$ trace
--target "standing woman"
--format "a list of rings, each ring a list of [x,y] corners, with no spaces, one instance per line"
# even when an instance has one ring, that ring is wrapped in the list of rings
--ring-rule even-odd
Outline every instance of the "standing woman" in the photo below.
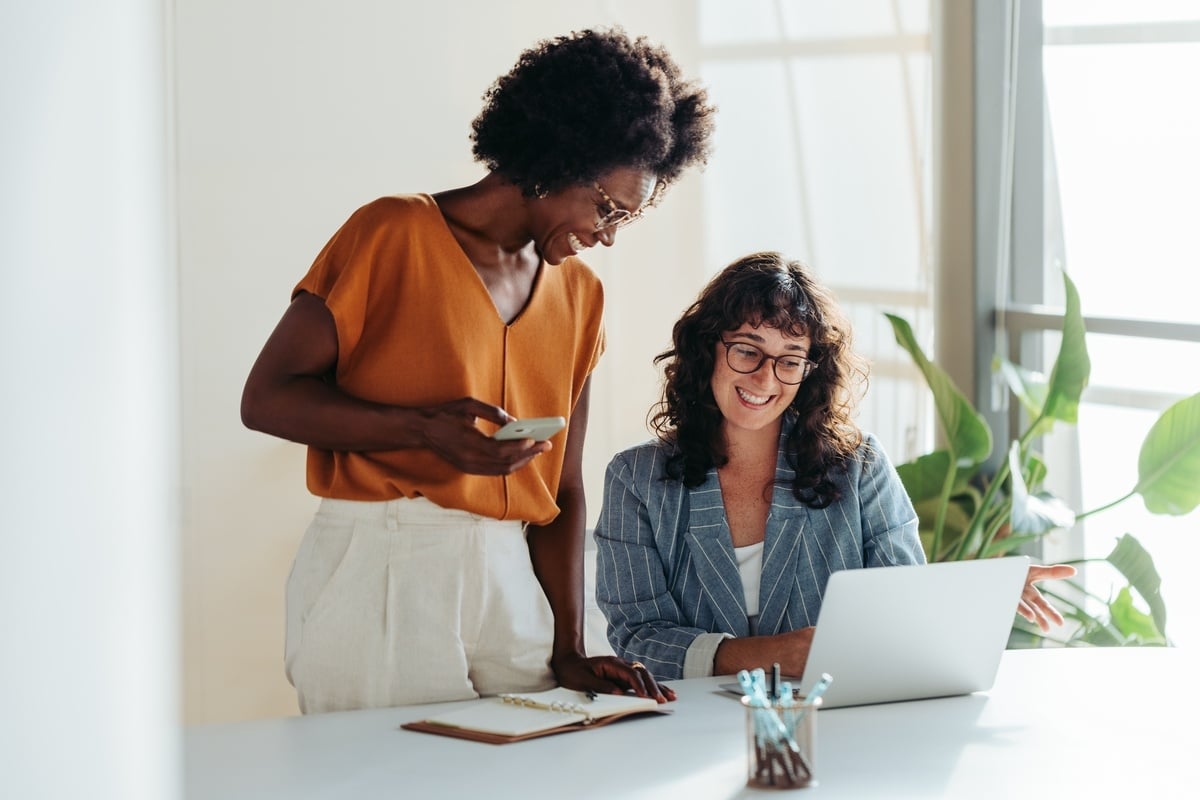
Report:
[[[308,445],[307,485],[323,501],[298,550],[287,588],[286,668],[304,712],[431,702],[562,686],[672,699],[643,668],[612,657],[586,657],[583,642],[582,556],[585,516],[581,462],[588,410],[589,379],[604,348],[601,283],[576,254],[599,243],[611,247],[619,228],[639,219],[687,167],[705,162],[714,111],[702,89],[684,79],[665,50],[617,30],[577,32],[534,45],[490,88],[473,127],[474,154],[490,171],[474,185],[437,193],[383,197],[357,210],[320,252],[250,372],[241,403],[247,427]],[[494,440],[489,434],[515,417],[565,416],[570,425],[547,442]]]

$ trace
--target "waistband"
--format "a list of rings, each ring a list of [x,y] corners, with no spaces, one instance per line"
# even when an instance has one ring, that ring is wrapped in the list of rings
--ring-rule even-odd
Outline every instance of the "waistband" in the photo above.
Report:
[[[507,527],[519,532],[524,530],[526,523],[518,520],[501,520],[458,509],[444,508],[423,497],[401,498],[385,501],[358,501],[327,498],[322,498],[317,513],[331,516],[366,520],[385,525],[390,529],[406,523],[455,527],[471,524],[486,524]]]

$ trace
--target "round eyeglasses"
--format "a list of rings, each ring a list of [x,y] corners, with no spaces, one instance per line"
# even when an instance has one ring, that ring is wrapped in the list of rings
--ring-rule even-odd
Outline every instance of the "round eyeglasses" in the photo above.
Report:
[[[782,383],[788,385],[798,385],[818,366],[817,362],[795,355],[770,356],[755,345],[740,341],[730,342],[722,339],[721,343],[726,347],[726,362],[732,370],[741,374],[751,374],[759,370],[767,359],[772,361],[774,376]]]

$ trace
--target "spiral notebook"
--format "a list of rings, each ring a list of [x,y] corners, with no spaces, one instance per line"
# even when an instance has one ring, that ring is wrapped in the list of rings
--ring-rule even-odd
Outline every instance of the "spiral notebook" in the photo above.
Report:
[[[481,699],[430,718],[403,724],[404,729],[455,737],[496,744],[501,744],[549,735],[593,728],[632,716],[652,713],[665,714],[671,712],[653,699],[626,695],[601,694],[591,698],[585,693],[557,687],[549,691],[519,695],[507,694]]]

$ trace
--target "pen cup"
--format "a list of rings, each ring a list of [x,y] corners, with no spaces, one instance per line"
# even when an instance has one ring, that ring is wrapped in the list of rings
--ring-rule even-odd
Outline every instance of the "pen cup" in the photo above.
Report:
[[[795,702],[790,704],[776,701],[765,707],[755,706],[749,696],[741,699],[745,710],[748,760],[747,785],[754,787],[786,789],[816,786],[815,760],[817,725],[817,712],[821,702],[820,697],[812,703]]]

